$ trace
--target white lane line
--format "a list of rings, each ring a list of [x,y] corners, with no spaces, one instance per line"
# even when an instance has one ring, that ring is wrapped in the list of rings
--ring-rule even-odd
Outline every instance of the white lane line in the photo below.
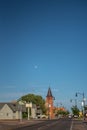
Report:
[[[72,121],[70,129],[71,130],[73,129],[73,121]]]

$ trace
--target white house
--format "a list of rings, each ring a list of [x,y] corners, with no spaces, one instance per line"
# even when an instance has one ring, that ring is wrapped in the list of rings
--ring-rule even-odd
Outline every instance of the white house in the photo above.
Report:
[[[25,106],[24,108],[23,106],[21,110],[21,106],[16,102],[17,103],[0,103],[0,117],[1,121],[3,118],[4,120],[9,119],[20,119],[20,111],[23,112],[27,111],[26,110]]]
[[[29,115],[28,116],[30,117],[27,118],[34,118],[32,119],[36,118],[40,118],[41,114],[42,116],[42,112],[40,108],[41,107],[36,106],[36,104],[31,104],[31,107],[29,109],[29,111],[28,111],[27,107],[26,109],[26,104],[23,105],[23,103],[21,104],[18,102],[10,102],[8,103],[0,103],[0,120],[11,120],[22,119],[22,112],[28,112],[28,113],[29,114],[30,112],[29,112],[30,110],[31,111],[31,114]]]

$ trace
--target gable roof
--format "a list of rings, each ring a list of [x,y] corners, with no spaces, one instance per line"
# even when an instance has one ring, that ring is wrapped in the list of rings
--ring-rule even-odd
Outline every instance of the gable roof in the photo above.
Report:
[[[47,95],[47,97],[53,97],[52,94],[50,87],[49,87]]]
[[[18,111],[20,111],[21,107],[18,103],[0,103],[0,111],[2,109],[5,104],[6,104],[10,107],[13,112]],[[22,106],[22,111],[26,111],[24,106]]]

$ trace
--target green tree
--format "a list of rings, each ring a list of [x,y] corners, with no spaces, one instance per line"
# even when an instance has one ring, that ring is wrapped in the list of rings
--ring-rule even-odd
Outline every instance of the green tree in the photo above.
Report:
[[[67,116],[69,113],[69,111],[59,110],[58,109],[56,116],[60,115],[65,116]]]
[[[18,101],[23,100],[21,101],[26,101],[28,103],[29,102],[33,102],[31,103],[38,105],[36,106],[40,106],[40,108],[42,111],[44,115],[46,111],[45,104],[45,100],[41,97],[43,96],[32,94],[28,94],[23,96],[19,99],[18,100]]]
[[[77,106],[74,106],[71,108],[73,115],[78,115],[79,117],[79,113],[80,111]]]
[[[87,104],[84,108],[84,110],[87,110]]]

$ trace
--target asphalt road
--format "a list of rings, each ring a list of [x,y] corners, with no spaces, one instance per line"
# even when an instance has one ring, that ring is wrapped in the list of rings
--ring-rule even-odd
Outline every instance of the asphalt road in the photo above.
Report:
[[[71,126],[72,120],[70,119],[61,119],[57,120],[48,120],[41,123],[36,124],[27,126],[23,126],[19,128],[13,129],[16,130],[50,130],[48,129],[53,130],[71,130]]]

